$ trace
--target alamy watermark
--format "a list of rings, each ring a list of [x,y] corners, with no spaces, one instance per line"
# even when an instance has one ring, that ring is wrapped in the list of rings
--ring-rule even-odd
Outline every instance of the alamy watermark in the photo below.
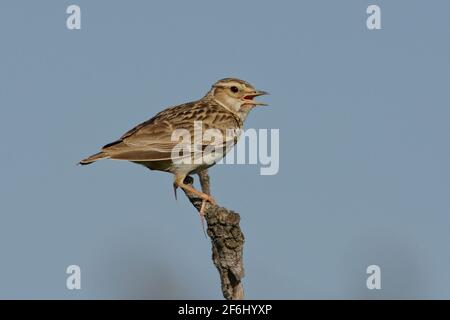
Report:
[[[66,278],[66,288],[70,290],[80,290],[81,288],[81,268],[77,265],[69,265],[66,269],[66,274],[70,275]]]
[[[239,129],[227,129],[221,130],[214,128],[203,130],[202,121],[195,121],[193,133],[187,129],[177,129],[172,132],[171,138],[175,145],[171,151],[171,159],[175,165],[199,165],[203,164],[207,166],[215,163],[220,164],[261,164],[260,175],[274,175],[278,173],[280,160],[279,157],[279,129],[249,129],[245,130]]]
[[[371,290],[375,289],[380,290],[381,288],[381,270],[380,266],[376,265],[369,265],[366,270],[366,273],[370,275],[367,279],[366,281],[366,285],[369,290]]]

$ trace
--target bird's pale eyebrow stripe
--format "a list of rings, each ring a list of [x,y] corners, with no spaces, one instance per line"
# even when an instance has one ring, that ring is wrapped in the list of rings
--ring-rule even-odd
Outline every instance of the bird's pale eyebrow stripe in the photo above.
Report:
[[[214,87],[219,88],[229,88],[233,86],[242,86],[247,87],[247,85],[243,83],[231,82],[230,82],[226,84],[220,84],[214,85]]]

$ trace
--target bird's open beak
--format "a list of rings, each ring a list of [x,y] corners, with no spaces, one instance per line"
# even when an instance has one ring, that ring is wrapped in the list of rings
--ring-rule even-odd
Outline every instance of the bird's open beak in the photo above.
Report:
[[[255,91],[250,93],[246,95],[242,98],[245,104],[251,104],[257,106],[267,106],[268,104],[261,102],[253,100],[256,97],[264,95],[268,95],[269,93],[265,91],[261,91],[257,90]]]

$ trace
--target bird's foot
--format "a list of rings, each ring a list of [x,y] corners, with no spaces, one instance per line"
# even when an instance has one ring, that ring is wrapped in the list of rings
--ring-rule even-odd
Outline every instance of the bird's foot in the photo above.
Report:
[[[200,211],[200,215],[205,216],[206,204],[208,201],[211,205],[215,206],[217,205],[216,202],[212,196],[208,195],[203,193],[202,198],[202,203],[199,213]]]

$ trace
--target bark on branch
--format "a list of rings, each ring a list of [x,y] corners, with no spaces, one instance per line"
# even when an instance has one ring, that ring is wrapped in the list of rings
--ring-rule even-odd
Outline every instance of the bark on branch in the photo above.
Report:
[[[244,293],[243,286],[241,281],[244,276],[243,257],[244,236],[239,226],[240,218],[239,214],[223,207],[213,206],[208,203],[206,205],[205,218],[207,225],[207,233],[211,240],[212,248],[212,260],[220,274],[222,291],[224,298],[228,300],[240,300],[244,299]],[[199,175],[201,186],[204,193],[210,194],[210,180],[207,170],[203,170]],[[202,199],[195,195],[185,191],[186,196],[196,209],[200,211]],[[184,183],[193,184],[193,177],[187,177]]]

